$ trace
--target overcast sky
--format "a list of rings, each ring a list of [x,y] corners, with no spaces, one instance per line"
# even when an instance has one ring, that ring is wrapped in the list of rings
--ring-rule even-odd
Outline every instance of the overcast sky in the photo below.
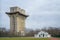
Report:
[[[0,5],[1,3],[0,10],[1,10],[0,13],[0,19],[1,17],[0,22],[1,20],[0,25],[2,27],[9,28],[10,27],[9,24],[10,26],[9,21],[10,21],[9,18],[5,13],[5,12],[9,12],[9,8],[15,6],[17,6],[25,10],[26,10],[26,14],[30,15],[29,16],[26,20],[26,28],[30,28],[35,29],[40,28],[38,29],[45,27],[51,27],[49,26],[57,27],[55,26],[59,27],[60,25],[60,0],[0,0]]]

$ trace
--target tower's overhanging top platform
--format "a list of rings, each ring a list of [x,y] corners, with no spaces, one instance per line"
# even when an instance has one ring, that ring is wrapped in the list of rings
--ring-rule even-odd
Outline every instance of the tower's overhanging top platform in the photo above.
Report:
[[[10,12],[6,12],[6,14],[11,14],[9,15],[18,13],[23,16],[27,17],[29,16],[25,14],[25,10],[18,7],[10,7]]]

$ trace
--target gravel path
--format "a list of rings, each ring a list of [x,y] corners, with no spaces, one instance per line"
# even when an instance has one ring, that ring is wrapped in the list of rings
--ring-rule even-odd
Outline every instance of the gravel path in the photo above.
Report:
[[[49,40],[60,40],[60,38],[52,38]]]

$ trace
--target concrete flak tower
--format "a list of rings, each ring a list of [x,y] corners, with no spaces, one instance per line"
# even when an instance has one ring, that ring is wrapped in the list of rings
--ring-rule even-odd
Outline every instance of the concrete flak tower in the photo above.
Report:
[[[16,35],[24,35],[25,31],[24,33],[25,27],[25,21],[26,17],[27,17],[29,16],[25,14],[25,10],[22,9],[18,7],[10,7],[10,12],[6,12],[6,13],[10,18],[10,33],[12,33]]]

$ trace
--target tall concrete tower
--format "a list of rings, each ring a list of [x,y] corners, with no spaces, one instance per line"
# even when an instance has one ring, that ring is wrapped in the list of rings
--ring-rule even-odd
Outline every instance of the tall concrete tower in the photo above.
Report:
[[[24,35],[25,25],[25,21],[26,17],[27,17],[29,16],[25,14],[25,10],[22,9],[18,7],[11,7],[10,10],[10,12],[6,12],[6,13],[10,18],[10,32],[15,34],[19,34]]]

